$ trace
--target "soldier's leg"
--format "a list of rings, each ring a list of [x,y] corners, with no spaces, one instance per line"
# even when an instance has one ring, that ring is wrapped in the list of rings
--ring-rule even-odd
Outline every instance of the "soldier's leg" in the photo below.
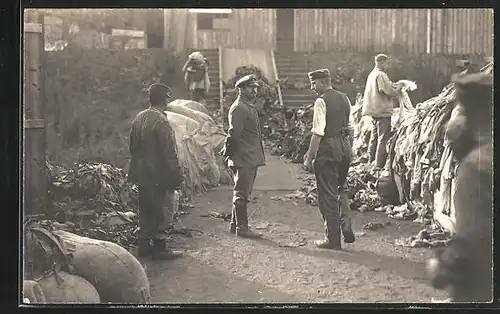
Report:
[[[166,190],[165,195],[164,213],[163,226],[160,227],[166,229],[170,228],[173,222],[174,212],[174,190]]]
[[[326,230],[326,237],[325,241],[320,241],[316,243],[319,248],[341,249],[340,232],[340,217],[339,194],[339,184],[338,180],[339,176],[338,168],[339,164],[329,161],[323,161],[321,162],[315,161],[314,168],[317,183],[318,203],[320,211],[324,218]]]
[[[383,168],[385,165],[387,157],[387,149],[386,147],[391,134],[391,117],[385,117],[377,119],[377,133],[378,139],[376,153],[375,161],[378,168]]]
[[[236,194],[238,179],[238,170],[234,168],[233,173],[233,192],[232,209],[230,225],[230,231],[232,234],[236,234],[236,211],[235,202]]]
[[[152,220],[154,220],[154,217],[151,212],[152,205],[152,193],[151,188],[145,185],[140,184],[138,189],[139,215],[139,225],[138,248],[138,254],[141,258],[152,253],[150,241],[154,236],[155,230],[152,226]]]
[[[339,166],[339,186],[340,200],[341,224],[341,228],[345,243],[351,243],[355,242],[355,238],[354,234],[352,230],[352,213],[350,208],[348,195],[347,176],[350,162],[350,158],[345,158]]]
[[[249,202],[250,194],[252,190],[256,175],[257,167],[245,167],[243,168],[237,168],[235,175],[235,182],[233,194],[233,203],[236,219],[236,235],[243,237],[250,237],[248,238],[260,237],[260,235],[251,231],[248,227],[248,215],[247,206]]]
[[[375,161],[377,146],[378,138],[378,134],[376,118],[373,118],[371,122],[372,124],[371,126],[370,137],[368,145],[369,162],[371,163]]]

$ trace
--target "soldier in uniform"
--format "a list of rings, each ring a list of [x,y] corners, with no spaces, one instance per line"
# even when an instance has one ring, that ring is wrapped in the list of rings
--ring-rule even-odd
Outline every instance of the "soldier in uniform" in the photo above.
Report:
[[[341,250],[341,213],[339,201],[339,188],[344,188],[352,155],[349,134],[349,126],[350,104],[346,95],[332,88],[330,74],[327,68],[307,73],[311,83],[311,89],[319,95],[314,105],[313,124],[311,142],[303,164],[306,170],[313,170],[316,176],[319,209],[325,222],[326,235],[324,240],[316,241],[316,247]],[[354,242],[354,235],[349,227],[344,229],[345,242]]]
[[[493,242],[493,145],[492,141],[493,107],[493,76],[481,73],[454,76],[458,105],[465,119],[450,120],[448,127],[452,151],[459,163],[456,179],[456,189],[453,201],[455,206],[456,218],[455,233],[449,245],[437,253],[435,258],[429,261],[428,265],[432,279],[432,285],[439,289],[449,288],[451,299],[456,302],[487,302],[492,300],[493,280],[492,246]]]
[[[134,120],[130,135],[130,148],[131,160],[128,178],[130,182],[138,185],[139,191],[139,243],[138,254],[140,258],[151,255],[153,259],[163,260],[178,257],[181,253],[166,248],[166,230],[173,221],[173,204],[174,190],[180,187],[182,180],[181,170],[178,159],[175,139],[173,131],[169,123],[165,112],[166,100],[171,97],[170,87],[160,84],[152,84],[149,89],[150,108],[140,112]],[[170,210],[165,211],[165,207]]]
[[[265,159],[258,112],[254,105],[257,94],[258,83],[255,75],[247,75],[238,80],[235,85],[238,90],[239,94],[237,98],[229,109],[228,118],[229,125],[227,138],[223,149],[221,153],[225,156],[229,167],[234,171],[234,183],[232,216],[230,224],[230,232],[240,237],[253,238],[259,238],[263,236],[249,229],[248,224],[248,215],[247,208],[257,172],[258,167],[265,165]]]

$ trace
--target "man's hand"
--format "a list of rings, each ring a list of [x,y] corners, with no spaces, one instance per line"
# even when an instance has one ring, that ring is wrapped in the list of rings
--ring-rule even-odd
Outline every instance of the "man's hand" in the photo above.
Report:
[[[401,82],[396,82],[395,84],[394,82],[394,87],[398,92],[402,90],[404,84]]]
[[[303,167],[305,171],[312,172],[313,168],[313,160],[309,155],[307,152],[304,157]]]

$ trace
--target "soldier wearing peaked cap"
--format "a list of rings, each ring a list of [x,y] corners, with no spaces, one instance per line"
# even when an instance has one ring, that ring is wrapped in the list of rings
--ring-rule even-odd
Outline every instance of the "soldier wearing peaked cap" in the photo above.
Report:
[[[339,200],[340,193],[338,188],[344,188],[352,155],[349,127],[350,101],[346,95],[332,88],[329,71],[325,68],[307,73],[311,83],[311,89],[318,94],[319,98],[314,103],[312,136],[309,149],[304,158],[304,167],[308,170],[313,169],[316,177],[319,209],[324,220],[325,228],[325,240],[315,241],[318,248],[341,249],[341,228],[344,235],[344,241],[349,244],[355,241],[348,217],[344,213],[344,221],[341,217],[341,212]]]
[[[255,75],[247,75],[238,80],[234,85],[238,89],[239,95],[230,108],[228,115],[229,126],[228,133],[224,147],[221,153],[226,159],[234,174],[233,202],[232,215],[230,226],[230,232],[240,237],[253,238],[260,238],[261,235],[252,231],[248,226],[248,213],[247,208],[257,173],[258,167],[265,165],[265,157],[262,142],[261,127],[259,121],[258,110],[253,106],[257,95],[258,84]]]
[[[153,84],[149,88],[150,107],[137,115],[132,124],[129,146],[131,157],[128,180],[133,183],[138,185],[139,191],[139,199],[140,225],[138,249],[139,257],[144,257],[150,255],[155,259],[163,260],[178,257],[180,253],[166,248],[166,237],[165,230],[172,224],[173,214],[173,202],[174,190],[180,187],[182,180],[181,170],[178,159],[175,139],[173,131],[170,125],[165,112],[166,100],[172,96],[170,87],[160,84]]]

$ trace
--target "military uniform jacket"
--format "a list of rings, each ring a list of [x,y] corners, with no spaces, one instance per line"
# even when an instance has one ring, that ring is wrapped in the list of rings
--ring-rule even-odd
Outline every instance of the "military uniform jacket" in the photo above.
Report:
[[[161,185],[168,189],[174,189],[178,187],[182,180],[182,174],[178,158],[174,132],[169,123],[166,114],[159,109],[149,108],[139,113],[133,122],[132,129],[130,135],[130,147],[131,160],[128,180],[134,183],[143,184],[148,183]]]
[[[228,119],[229,123],[228,136],[226,143],[228,147],[228,156],[233,162],[235,167],[257,167],[265,165],[265,159],[262,141],[261,128],[257,109],[250,104],[245,103],[239,96],[229,109]]]

